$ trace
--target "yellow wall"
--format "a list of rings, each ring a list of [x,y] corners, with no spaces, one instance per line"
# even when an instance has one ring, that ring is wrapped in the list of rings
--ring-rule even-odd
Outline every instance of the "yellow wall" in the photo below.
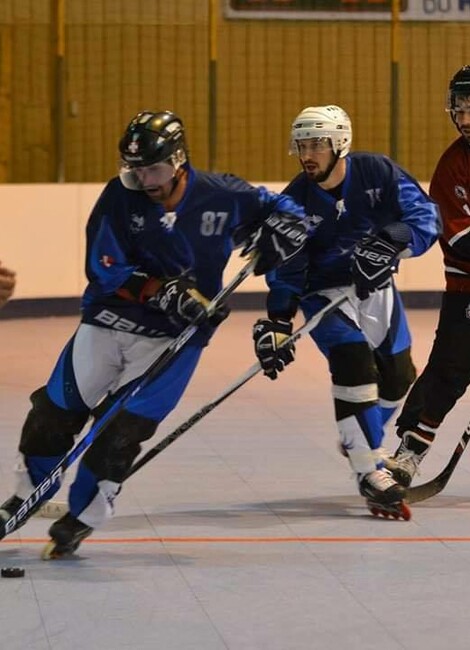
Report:
[[[350,113],[354,123],[354,148],[389,153],[390,92],[389,23],[379,22],[356,22],[228,20],[222,16],[221,2],[217,18],[217,119],[214,127],[217,141],[217,169],[231,171],[247,178],[286,180],[297,170],[296,162],[287,156],[289,125],[300,109],[310,104],[339,103]],[[118,136],[134,113],[143,108],[176,110],[185,120],[194,163],[202,168],[208,166],[209,112],[209,1],[203,0],[62,0],[65,8],[65,179],[70,182],[101,182],[115,174]],[[54,28],[50,10],[53,0],[0,0],[0,182],[46,182],[56,180],[56,94]],[[399,159],[417,178],[428,179],[440,153],[456,134],[443,110],[449,77],[462,65],[470,62],[470,23],[403,22],[401,30]]]

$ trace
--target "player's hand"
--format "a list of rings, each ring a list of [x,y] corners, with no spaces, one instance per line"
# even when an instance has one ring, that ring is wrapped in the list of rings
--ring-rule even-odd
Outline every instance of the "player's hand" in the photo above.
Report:
[[[10,299],[13,294],[16,283],[16,273],[5,267],[3,267],[0,262],[0,308]]]
[[[293,214],[278,212],[272,212],[257,230],[249,236],[241,253],[242,257],[255,253],[258,257],[254,270],[254,275],[262,275],[280,266],[299,253],[307,241],[309,227],[307,221]]]
[[[259,319],[255,324],[253,328],[253,336],[256,355],[266,376],[273,380],[277,378],[278,373],[284,370],[285,366],[295,360],[295,346],[293,343],[285,345],[281,345],[292,333],[292,323],[288,321],[264,319]]]
[[[213,313],[209,314],[207,310],[210,301],[197,290],[195,281],[186,275],[166,281],[163,285],[148,302],[150,306],[165,313],[172,324],[178,327],[194,324],[201,326],[217,327],[231,312],[225,304],[219,304]]]
[[[164,313],[173,324],[178,326],[192,324],[202,324],[206,322],[209,316],[206,308],[208,301],[197,291],[195,281],[185,275],[166,281],[148,302],[152,307],[157,309]]]
[[[398,256],[403,248],[388,241],[378,235],[365,238],[357,244],[354,250],[351,269],[353,281],[356,288],[356,293],[360,300],[364,300],[369,297],[370,293],[386,287],[390,284],[392,274],[396,269]]]

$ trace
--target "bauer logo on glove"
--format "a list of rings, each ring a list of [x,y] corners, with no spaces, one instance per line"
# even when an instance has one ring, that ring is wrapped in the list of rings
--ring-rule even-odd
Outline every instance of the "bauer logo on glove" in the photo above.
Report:
[[[395,245],[378,236],[372,236],[365,239],[358,243],[354,249],[351,272],[357,295],[362,300],[368,298],[371,292],[387,287],[391,281],[391,275],[396,269],[398,256],[403,247]]]
[[[254,271],[254,275],[262,275],[282,265],[301,251],[307,240],[309,233],[309,225],[307,220],[293,214],[280,212],[276,212],[269,215],[260,228],[250,235],[241,253],[242,257],[253,252],[259,256]]]
[[[187,276],[182,276],[168,280],[163,284],[161,288],[156,292],[155,296],[148,301],[149,306],[158,309],[167,315],[168,319],[176,326],[184,326],[190,324],[201,324],[208,320],[209,316],[206,310],[208,300],[197,291],[196,284],[192,278]]]

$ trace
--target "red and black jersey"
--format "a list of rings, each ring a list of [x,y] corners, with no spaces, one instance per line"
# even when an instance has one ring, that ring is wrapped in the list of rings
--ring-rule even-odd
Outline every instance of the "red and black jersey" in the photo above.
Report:
[[[470,291],[470,147],[462,135],[448,147],[439,160],[430,184],[430,195],[438,203],[441,213],[443,224],[443,232],[439,241],[444,254],[446,285],[447,291]]]

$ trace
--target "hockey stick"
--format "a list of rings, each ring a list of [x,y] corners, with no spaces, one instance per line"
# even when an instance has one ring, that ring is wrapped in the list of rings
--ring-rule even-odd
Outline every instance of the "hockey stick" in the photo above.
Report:
[[[157,375],[176,355],[187,342],[196,332],[198,328],[197,324],[187,326],[180,335],[174,339],[140,377],[133,382],[129,388],[123,394],[88,431],[82,438],[38,485],[35,489],[23,502],[19,509],[5,521],[0,521],[0,539],[14,531],[21,525],[37,510],[42,497],[49,491],[51,487],[60,482],[66,470],[94,441],[102,432],[116,417],[133,397],[152,381]],[[226,287],[221,290],[212,300],[207,307],[208,313],[213,313],[219,304],[231,294],[252,272],[256,264],[256,257],[245,265]]]
[[[433,479],[423,484],[414,487],[408,488],[407,497],[408,503],[415,503],[423,501],[436,495],[442,491],[446,486],[452,475],[470,439],[470,422],[469,422],[456,447],[453,452],[451,457],[444,469]]]
[[[202,407],[176,429],[165,437],[156,445],[150,449],[139,459],[134,463],[128,472],[124,480],[126,480],[140,469],[201,420],[214,409],[261,371],[261,365],[257,363],[252,366],[232,384],[227,388],[216,398]],[[291,335],[282,345],[288,345],[295,342],[308,332],[315,328],[324,317],[332,312],[341,304],[350,298],[353,294],[353,289],[345,291],[341,296],[340,295],[315,314]]]

